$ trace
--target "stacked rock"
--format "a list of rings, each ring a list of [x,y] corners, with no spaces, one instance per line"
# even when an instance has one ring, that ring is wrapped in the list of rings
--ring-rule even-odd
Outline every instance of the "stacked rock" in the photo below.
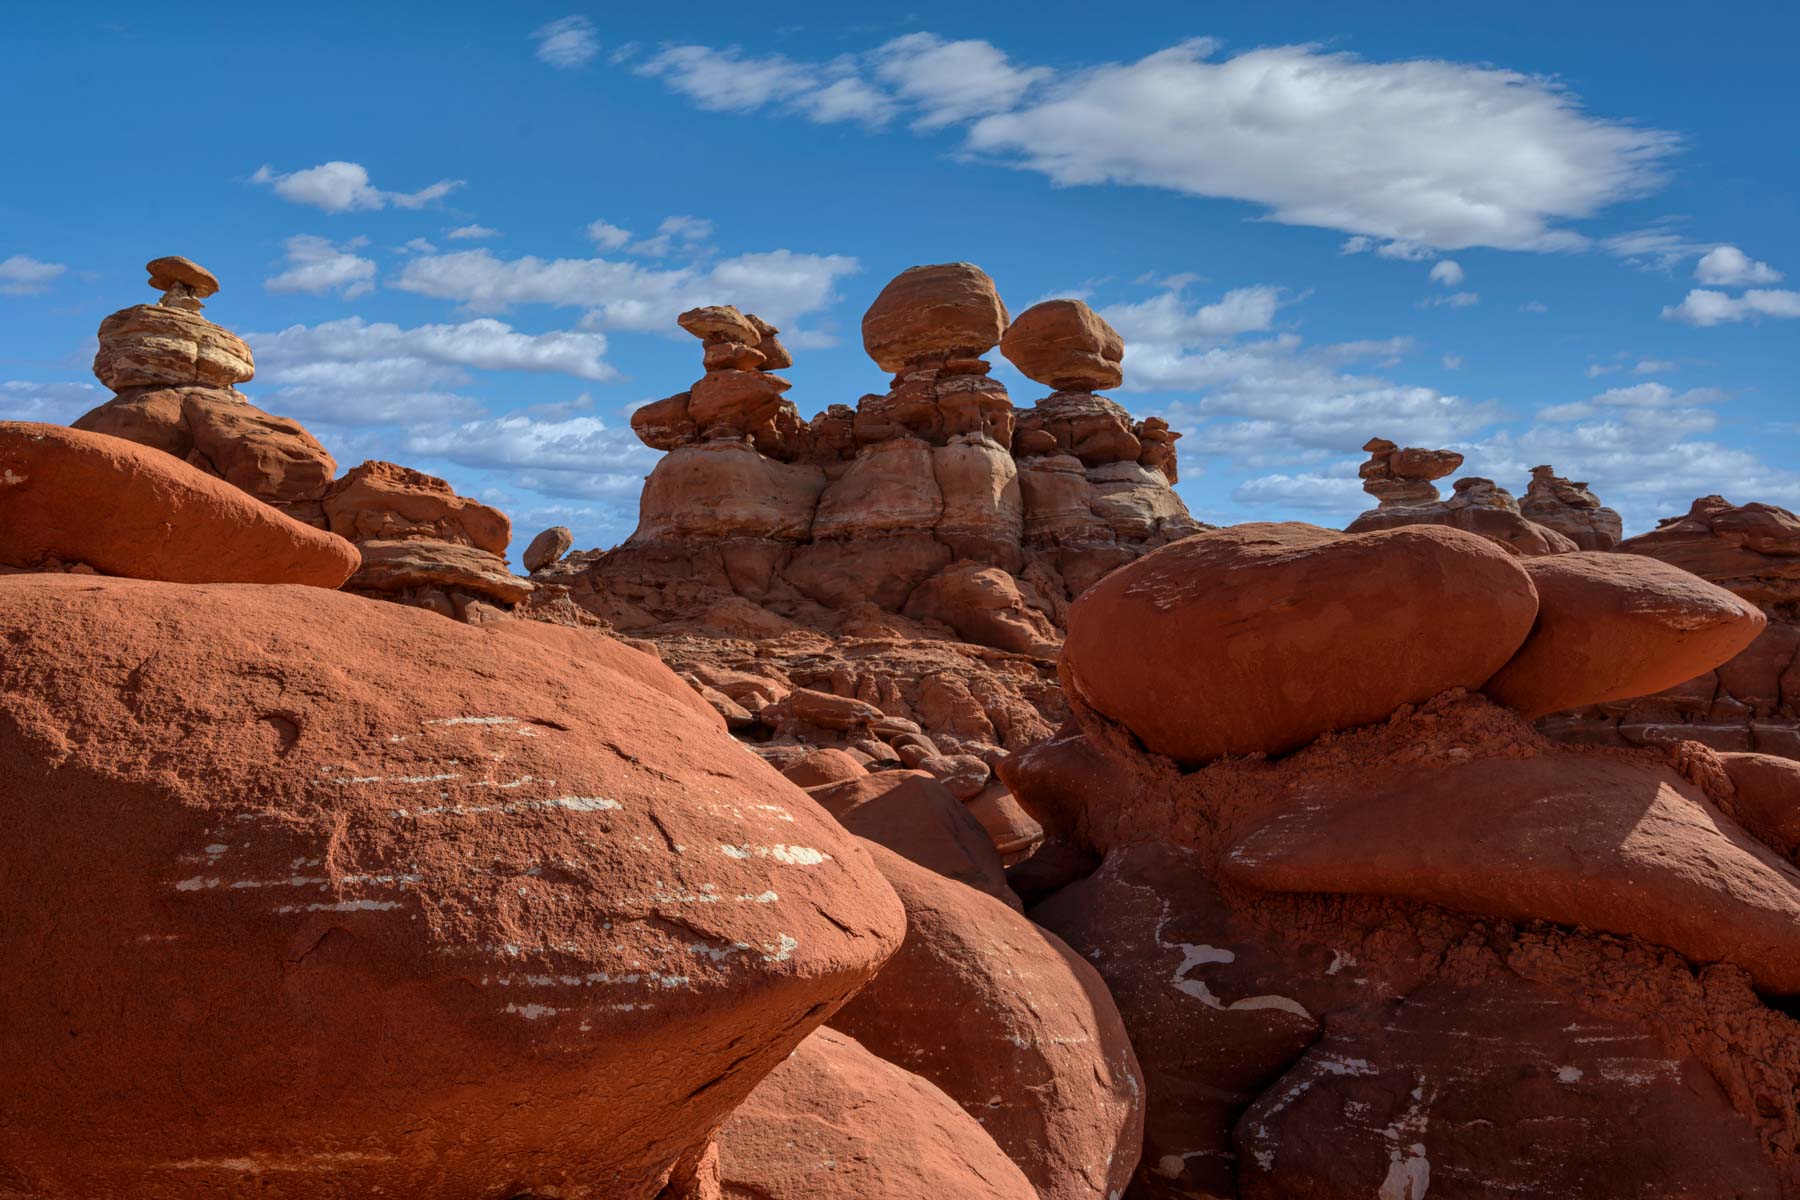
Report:
[[[1526,519],[1513,496],[1490,479],[1472,476],[1456,479],[1451,499],[1443,501],[1433,481],[1449,474],[1463,463],[1463,455],[1447,449],[1401,448],[1387,439],[1373,438],[1362,447],[1372,456],[1359,468],[1364,490],[1379,500],[1377,508],[1365,512],[1345,528],[1348,533],[1361,533],[1418,524],[1435,524],[1464,530],[1489,538],[1515,554],[1530,557],[1573,551],[1579,547],[1560,533]]]
[[[1763,633],[1736,657],[1655,694],[1622,698],[1545,718],[1539,725],[1547,734],[1570,741],[1603,745],[1655,745],[1685,738],[1721,751],[1752,752],[1800,759],[1800,597],[1800,517],[1776,506],[1754,503],[1737,506],[1716,495],[1698,498],[1685,516],[1664,519],[1657,529],[1622,541],[1617,550],[1664,561],[1731,591],[1762,610],[1769,621]]]
[[[236,486],[293,517],[322,528],[325,520],[319,503],[337,468],[333,457],[300,424],[253,407],[234,386],[254,378],[252,351],[240,338],[199,315],[203,300],[220,289],[215,276],[187,258],[170,256],[149,262],[150,286],[163,294],[156,304],[136,305],[106,317],[100,327],[94,374],[116,397],[79,418],[74,427],[156,447]]]
[[[1027,513],[1026,544],[1053,561],[1072,598],[1108,571],[1156,545],[1201,531],[1170,488],[1178,480],[1174,442],[1179,436],[1159,417],[1136,423],[1124,408],[1096,392],[1122,384],[1123,339],[1106,321],[1081,300],[1057,299],[1034,305],[1013,322],[1001,342],[1001,352],[1029,379],[1056,389],[1019,418],[1015,444]]]
[[[1520,502],[1520,511],[1528,518],[1567,537],[1583,550],[1611,550],[1622,541],[1622,521],[1617,511],[1603,505],[1585,482],[1576,482],[1556,475],[1549,464],[1532,467],[1531,477],[1526,494]]]
[[[649,446],[664,450],[708,442],[740,443],[748,438],[761,453],[784,460],[795,456],[803,447],[802,424],[794,407],[781,396],[792,384],[773,372],[792,365],[792,360],[776,336],[779,331],[753,314],[746,314],[731,306],[705,306],[681,313],[677,319],[681,327],[704,341],[704,375],[690,390],[639,408],[632,415],[632,427]]]
[[[1305,525],[1247,525],[1203,534],[1154,551],[1099,582],[1072,605],[1060,667],[1076,720],[1056,737],[1000,764],[1014,794],[1075,857],[1029,913],[1096,966],[1112,990],[1149,1081],[1145,1152],[1131,1193],[1147,1196],[1360,1196],[1493,1195],[1792,1196],[1800,1186],[1800,1147],[1789,1106],[1800,1081],[1800,1028],[1785,1000],[1800,990],[1800,873],[1788,858],[1800,829],[1800,772],[1725,762],[1691,742],[1664,753],[1559,746],[1531,730],[1528,718],[1569,704],[1642,694],[1729,659],[1764,629],[1763,613],[1733,593],[1642,555],[1584,552],[1523,559],[1474,534],[1426,525],[1349,536]]]

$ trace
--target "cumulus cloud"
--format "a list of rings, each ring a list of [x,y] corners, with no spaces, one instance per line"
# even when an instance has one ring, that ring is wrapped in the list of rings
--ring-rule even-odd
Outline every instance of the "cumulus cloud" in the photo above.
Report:
[[[903,99],[917,104],[920,114],[913,124],[916,129],[927,130],[985,115],[1012,110],[1032,86],[1052,76],[1048,67],[1015,67],[1005,53],[984,40],[950,41],[923,31],[893,39],[873,52],[874,74]]]
[[[365,378],[384,370],[416,378],[450,379],[435,369],[468,367],[483,370],[561,373],[599,382],[617,378],[617,371],[604,360],[607,338],[598,332],[554,330],[539,334],[524,333],[499,320],[484,317],[457,324],[429,324],[406,329],[394,323],[371,323],[358,316],[313,325],[295,325],[276,332],[246,334],[259,361],[259,378],[271,383],[315,382],[336,377],[335,368],[348,367],[344,379]]]
[[[536,29],[530,37],[537,42],[536,56],[540,61],[559,69],[567,70],[579,68],[592,60],[601,47],[592,21],[581,15],[570,15],[550,22]]]
[[[634,236],[631,231],[601,219],[596,219],[588,225],[586,232],[589,239],[602,249],[620,249],[633,240]]]
[[[29,295],[43,292],[51,281],[63,275],[67,269],[64,264],[41,261],[28,255],[16,254],[0,261],[0,294],[17,295]]]
[[[477,311],[498,312],[519,304],[543,304],[586,309],[583,327],[668,331],[673,314],[698,305],[728,303],[755,311],[780,325],[834,302],[836,281],[860,269],[858,260],[849,256],[805,254],[784,250],[737,255],[702,267],[693,265],[664,269],[638,263],[597,258],[573,259],[501,258],[484,249],[410,259],[390,286],[435,298],[457,301]]]
[[[1464,280],[1464,272],[1460,264],[1453,260],[1445,259],[1434,264],[1429,273],[1429,281],[1448,287],[1459,287]]]
[[[373,186],[368,170],[358,162],[333,161],[283,175],[265,163],[250,178],[252,182],[271,186],[277,195],[290,201],[315,207],[329,213],[382,209],[390,205],[407,209],[419,209],[442,198],[463,185],[463,180],[442,180],[412,193],[385,191]]]
[[[264,287],[271,292],[322,294],[335,291],[348,300],[373,290],[377,264],[353,252],[367,244],[365,239],[357,238],[339,247],[325,238],[309,235],[295,235],[284,242],[287,269],[265,280]]]
[[[479,224],[468,224],[451,230],[445,235],[448,240],[482,240],[494,237],[499,235],[499,230]]]
[[[1541,408],[1536,415],[1541,421],[1572,421],[1610,415],[1607,410],[1622,410],[1634,416],[1652,412],[1673,432],[1675,423],[1689,426],[1689,431],[1712,428],[1716,423],[1716,416],[1710,407],[1722,403],[1727,397],[1716,388],[1695,388],[1679,392],[1660,382],[1645,383],[1609,389],[1585,401]]]
[[[92,383],[70,382],[0,381],[0,420],[26,421],[56,424],[68,424],[90,409],[110,398],[111,394]]]
[[[1740,287],[1778,282],[1784,275],[1766,263],[1752,260],[1736,246],[1721,245],[1707,252],[1696,264],[1695,277],[1701,283],[1713,286]]]
[[[1347,516],[1373,506],[1374,500],[1363,492],[1353,464],[1346,462],[1329,473],[1315,472],[1273,473],[1246,479],[1233,490],[1232,499],[1237,503],[1255,509],[1271,509],[1286,512],[1305,511],[1320,515],[1332,524],[1344,524]]]
[[[1692,289],[1679,305],[1663,307],[1661,317],[1703,327],[1762,318],[1800,318],[1800,292],[1782,289],[1750,289],[1735,298],[1722,291],[1707,289]]]
[[[518,413],[412,434],[406,442],[408,451],[443,458],[464,467],[512,472],[518,486],[549,496],[610,501],[622,507],[634,507],[644,478],[661,455],[644,445],[624,422],[614,426],[593,415],[542,418]]]

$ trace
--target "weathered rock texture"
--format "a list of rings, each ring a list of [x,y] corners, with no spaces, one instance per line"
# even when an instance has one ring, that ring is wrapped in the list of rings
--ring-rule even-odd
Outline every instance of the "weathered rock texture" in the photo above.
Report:
[[[1570,539],[1582,550],[1611,550],[1622,540],[1622,520],[1616,511],[1603,505],[1585,482],[1577,482],[1555,475],[1553,466],[1541,465],[1533,468],[1527,491],[1519,505],[1522,514],[1537,524],[1553,530]]]
[[[1,1165],[4,1190],[49,1200],[101,1197],[556,1196],[650,1200],[696,1167],[719,1123],[899,946],[904,913],[864,850],[805,795],[727,737],[716,715],[662,665],[612,639],[517,619],[477,630],[410,609],[310,588],[172,584],[56,575],[0,577],[0,794],[11,832],[0,846],[0,899],[9,914],[0,943]]]
[[[1372,457],[1360,467],[1364,489],[1380,501],[1378,507],[1362,514],[1346,527],[1346,532],[1361,533],[1418,524],[1435,524],[1479,534],[1524,557],[1562,553],[1585,547],[1548,525],[1529,520],[1511,494],[1488,479],[1472,476],[1456,480],[1450,500],[1441,500],[1432,480],[1453,472],[1464,459],[1454,451],[1397,447],[1391,442],[1377,437],[1363,447]]]
[[[1539,725],[1550,735],[1569,741],[1613,746],[1662,744],[1672,739],[1694,739],[1721,751],[1752,751],[1800,759],[1800,597],[1800,518],[1784,509],[1757,503],[1735,506],[1717,495],[1696,499],[1688,515],[1664,520],[1658,528],[1619,543],[1619,552],[1660,560],[1733,592],[1766,616],[1766,627],[1735,658],[1652,694],[1621,698],[1546,717]]]
[[[1429,527],[1352,536],[1294,526],[1219,530],[1152,553],[1110,576],[1072,608],[1062,664],[1080,724],[999,764],[1002,777],[1074,867],[1029,913],[1094,965],[1113,993],[1147,1079],[1146,1141],[1132,1197],[1330,1198],[1519,1195],[1800,1197],[1800,1130],[1790,1101],[1800,1080],[1800,1023],[1787,1014],[1800,987],[1800,873],[1791,860],[1800,778],[1681,741],[1666,752],[1557,745],[1475,686],[1534,709],[1540,695],[1721,662],[1760,624],[1751,605],[1688,574],[1591,554],[1520,560],[1470,533]],[[1321,704],[1316,684],[1331,677],[1342,707]],[[1384,577],[1397,586],[1385,605],[1368,604]],[[1429,632],[1475,612],[1453,635]],[[1338,625],[1333,603],[1360,618]]]
[[[666,661],[732,706],[718,705],[746,739],[763,746],[830,745],[898,766],[901,737],[924,736],[918,759],[974,757],[933,767],[976,803],[987,787],[987,761],[1047,736],[1067,715],[1052,669],[1068,604],[1102,575],[1152,548],[1201,530],[1174,492],[1176,434],[1161,420],[1138,421],[1092,388],[1117,384],[1123,343],[1105,321],[1078,300],[1037,305],[1012,325],[991,279],[968,263],[913,268],[890,282],[862,323],[866,349],[893,377],[888,391],[802,419],[771,368],[791,361],[766,322],[726,305],[695,309],[678,320],[704,343],[705,376],[688,391],[636,410],[632,426],[648,445],[667,452],[646,480],[636,533],[611,552],[577,552],[536,568],[534,582],[567,586],[575,601],[620,631],[654,641]],[[1003,350],[1058,392],[1017,411],[984,357],[1005,334]],[[1029,823],[990,791],[981,802],[991,824],[1020,833]],[[781,700],[804,691],[861,703],[841,710]]]

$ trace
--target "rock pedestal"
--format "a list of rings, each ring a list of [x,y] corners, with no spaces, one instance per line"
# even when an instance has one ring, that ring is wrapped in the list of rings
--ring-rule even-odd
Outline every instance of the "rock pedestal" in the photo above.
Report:
[[[1372,457],[1360,467],[1364,490],[1379,500],[1378,508],[1365,512],[1345,528],[1348,533],[1362,533],[1416,524],[1435,524],[1471,532],[1490,539],[1516,555],[1531,557],[1577,550],[1578,544],[1554,530],[1526,519],[1513,495],[1490,479],[1472,476],[1456,479],[1451,499],[1444,501],[1431,481],[1449,474],[1462,464],[1463,456],[1453,451],[1398,447],[1391,441],[1375,438],[1363,446]]]

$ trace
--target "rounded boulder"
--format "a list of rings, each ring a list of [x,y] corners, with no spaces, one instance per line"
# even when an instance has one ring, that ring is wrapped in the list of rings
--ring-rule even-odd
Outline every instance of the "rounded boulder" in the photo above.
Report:
[[[1032,306],[1011,322],[999,344],[1002,354],[1030,379],[1058,390],[1095,391],[1119,387],[1122,382],[1123,338],[1085,302],[1077,299],[1053,299]]]
[[[0,577],[0,798],[11,834],[0,846],[0,948],[1,1174],[18,1192],[47,1200],[120,1196],[173,1200],[201,1196],[583,1196],[652,1200],[766,1074],[895,950],[903,933],[902,908],[856,841],[768,765],[735,747],[710,709],[659,662],[595,632],[516,621],[472,628],[408,607],[297,588],[194,586],[58,575]]]
[[[1527,561],[1526,565],[1541,600],[1535,629],[1519,651],[1484,687],[1489,696],[1531,718],[1579,706],[1648,695],[1692,679],[1732,659],[1761,633],[1768,620],[1761,610],[1732,593],[1681,568],[1646,556],[1586,550]]]
[[[1070,608],[1060,670],[1074,710],[1104,746],[1109,721],[1127,729],[1148,748],[1190,768],[1223,756],[1290,751],[1329,731],[1381,721],[1399,707],[1454,688],[1479,689],[1525,642],[1537,610],[1536,589],[1515,558],[1486,539],[1456,530],[1422,526],[1348,536],[1301,523],[1249,524],[1203,533],[1155,550],[1092,585]]]
[[[884,371],[898,372],[914,361],[949,355],[981,356],[998,344],[1008,325],[1008,313],[991,278],[975,264],[963,262],[911,267],[888,283],[862,318],[864,349]]]
[[[43,569],[53,561],[86,565],[103,574],[182,583],[291,583],[336,589],[359,567],[360,552],[345,539],[294,520],[230,484],[154,448],[119,438],[52,425],[0,421],[0,564],[29,569]]]

